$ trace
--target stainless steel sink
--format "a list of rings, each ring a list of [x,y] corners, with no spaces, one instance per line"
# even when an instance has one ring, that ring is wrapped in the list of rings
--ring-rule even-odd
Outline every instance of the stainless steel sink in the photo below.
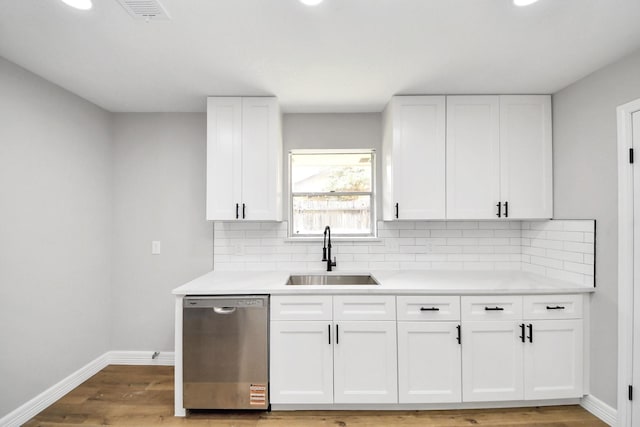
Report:
[[[379,285],[375,278],[370,275],[335,275],[313,274],[308,275],[290,275],[287,285],[299,286],[312,285],[337,285],[341,286],[360,285]]]

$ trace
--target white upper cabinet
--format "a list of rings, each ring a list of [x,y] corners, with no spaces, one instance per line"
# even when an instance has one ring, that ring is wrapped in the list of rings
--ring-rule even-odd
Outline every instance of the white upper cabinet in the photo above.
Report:
[[[549,95],[505,95],[501,96],[447,96],[447,219],[495,219],[499,218],[528,219],[552,217],[552,174],[551,101]]]
[[[270,97],[242,98],[236,97],[208,97],[207,102],[207,220],[282,220],[282,154],[281,113],[276,98]]]
[[[207,103],[207,220],[228,220],[235,219],[235,205],[240,202],[241,185],[242,127],[242,99],[233,97],[215,98],[209,97]]]
[[[499,201],[500,175],[499,155],[500,151],[499,126],[499,100],[497,96],[448,96],[447,102],[447,218],[452,219],[472,219],[495,218],[496,206]]]
[[[445,139],[446,127],[445,96],[397,96],[392,98],[384,113],[383,122],[383,220],[397,220],[445,219]]]
[[[552,139],[551,116],[551,97],[546,95],[509,95],[500,97],[500,147],[501,201],[508,204],[508,217],[516,219],[543,218],[551,218],[553,209],[552,204]]]

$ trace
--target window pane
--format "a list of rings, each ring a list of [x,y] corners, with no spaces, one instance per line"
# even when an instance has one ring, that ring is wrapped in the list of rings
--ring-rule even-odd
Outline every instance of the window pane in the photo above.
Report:
[[[371,234],[371,196],[293,196],[293,235],[303,235],[322,234],[326,225],[331,227],[332,234],[344,234],[367,235]]]
[[[372,192],[372,155],[368,153],[357,154],[353,153],[336,153],[332,154],[292,154],[291,163],[292,192]]]

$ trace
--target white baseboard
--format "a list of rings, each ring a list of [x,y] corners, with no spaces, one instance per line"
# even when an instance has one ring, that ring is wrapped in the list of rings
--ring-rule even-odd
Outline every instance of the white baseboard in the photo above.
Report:
[[[153,360],[154,351],[110,351],[105,353],[49,388],[0,419],[0,426],[7,427],[19,427],[95,374],[109,365],[151,365],[174,366],[174,352],[160,352],[157,357]]]
[[[173,366],[175,362],[174,352],[159,352],[158,356],[154,359],[153,357],[154,351],[111,351],[107,353],[109,364],[116,365],[150,365],[169,366]]]
[[[0,426],[13,427],[19,427],[39,413],[108,365],[108,353],[105,353],[49,388],[0,419]]]
[[[604,422],[611,426],[616,425],[617,419],[617,410],[592,395],[587,395],[581,399],[581,406]]]

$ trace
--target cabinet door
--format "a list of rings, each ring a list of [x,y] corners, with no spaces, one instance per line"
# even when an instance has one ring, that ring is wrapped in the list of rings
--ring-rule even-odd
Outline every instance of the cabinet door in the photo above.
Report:
[[[553,399],[582,397],[583,357],[583,339],[582,320],[544,320],[531,322],[533,335],[531,343],[527,338],[524,354],[524,375],[525,399]]]
[[[547,95],[509,95],[500,97],[500,147],[501,169],[501,201],[508,202],[508,217],[516,219],[541,218],[552,218],[552,139],[551,116],[551,98]]]
[[[241,98],[233,97],[208,97],[207,102],[207,203],[206,216],[207,220],[236,220],[236,204],[241,203],[241,162],[242,104]]]
[[[244,212],[243,219],[254,220],[273,220],[280,221],[282,217],[282,153],[281,120],[277,99],[272,97],[260,97],[258,98],[242,98],[242,200]]]
[[[520,323],[512,321],[471,321],[462,323],[462,342],[463,402],[511,400],[523,400],[523,348],[524,344],[520,338],[521,332]]]
[[[335,323],[336,333],[334,348],[334,395],[335,403],[397,403],[398,399],[397,390],[397,358],[396,321],[345,321]]]
[[[303,403],[333,403],[333,346],[331,341],[330,332],[332,326],[331,322],[315,321],[271,321],[270,326],[270,399],[272,403],[284,404]]]
[[[461,402],[461,347],[458,343],[458,323],[452,322],[398,322],[398,375],[399,403],[428,403]]]
[[[389,138],[385,143],[390,145],[389,158],[385,162],[389,170],[383,185],[389,185],[392,195],[386,201],[384,220],[396,219],[396,202],[398,206],[398,219],[414,220],[419,219],[445,219],[445,96],[401,96],[392,98],[388,111],[391,130],[387,134]]]
[[[495,96],[448,96],[447,101],[447,131],[446,154],[447,180],[447,219],[495,219],[497,211],[496,205],[500,200],[499,188],[500,182],[499,145],[499,98]]]

